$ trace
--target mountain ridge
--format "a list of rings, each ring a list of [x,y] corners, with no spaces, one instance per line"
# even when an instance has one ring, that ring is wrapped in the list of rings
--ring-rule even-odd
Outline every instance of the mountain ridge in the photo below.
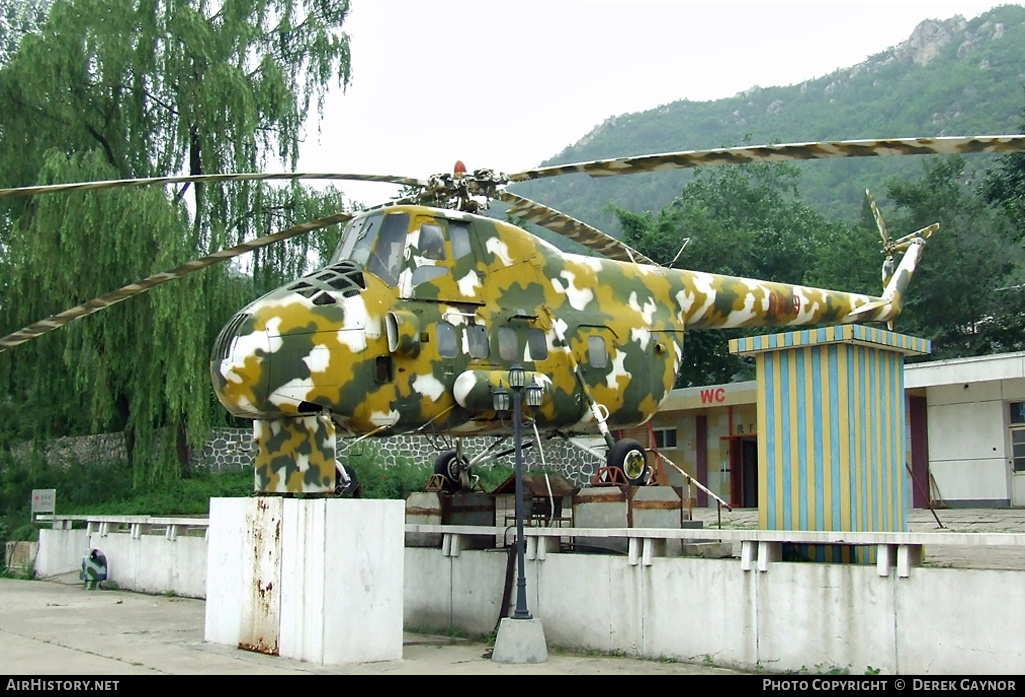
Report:
[[[644,111],[613,115],[542,164],[548,165],[641,154],[742,145],[747,139],[754,143],[993,134],[1019,132],[1025,95],[1025,6],[1004,4],[969,20],[958,14],[946,19],[924,19],[907,39],[868,57],[866,61],[788,86],[751,87],[730,97],[700,102],[682,99]],[[656,210],[672,202],[690,173],[672,172],[596,180],[568,176],[561,181],[523,183],[516,191],[616,234],[608,202],[635,211]],[[882,193],[886,177],[913,175],[919,158],[898,158],[905,161],[880,163],[876,157],[859,160],[802,163],[802,196],[811,206],[849,220],[858,215],[866,186]]]

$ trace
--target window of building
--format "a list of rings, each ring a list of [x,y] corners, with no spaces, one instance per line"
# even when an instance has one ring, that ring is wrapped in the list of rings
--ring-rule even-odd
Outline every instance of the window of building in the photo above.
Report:
[[[677,447],[677,430],[674,428],[653,428],[656,447],[671,449]]]
[[[1013,472],[1025,472],[1025,402],[1011,402],[1009,405],[1010,411],[1012,462]]]
[[[1012,429],[1011,433],[1012,437],[1012,451],[1013,471],[1018,472],[1025,472],[1025,428]]]

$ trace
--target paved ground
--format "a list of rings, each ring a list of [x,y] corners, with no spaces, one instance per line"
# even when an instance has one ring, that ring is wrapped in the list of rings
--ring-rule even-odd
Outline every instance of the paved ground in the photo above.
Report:
[[[33,676],[56,675],[111,675],[195,674],[240,675],[325,674],[549,675],[566,674],[678,674],[729,675],[737,672],[708,666],[567,653],[549,646],[550,658],[546,664],[524,665],[498,664],[483,656],[489,647],[483,642],[413,634],[405,635],[402,660],[373,663],[362,663],[328,668],[207,643],[203,639],[205,601],[194,599],[148,595],[119,591],[84,591],[82,586],[40,581],[24,581],[0,578],[0,674]]]
[[[203,639],[205,601],[113,591],[84,591],[73,574],[62,583],[0,578],[0,674],[44,675],[255,674],[735,674],[731,671],[702,665],[654,662],[618,657],[573,654],[550,647],[550,661],[541,665],[515,666],[496,664],[484,656],[489,646],[483,642],[413,634],[405,635],[402,660],[327,668],[206,643]],[[936,511],[943,529],[928,510],[913,510],[909,516],[910,531],[937,532],[1025,532],[1025,509],[954,509]],[[1025,548],[927,547],[925,564],[950,567],[1025,569]],[[757,528],[757,512],[753,508],[722,512],[722,527],[737,529]],[[693,516],[712,528],[716,521],[716,510],[698,509]]]
[[[980,532],[1025,533],[1025,509],[1016,508],[1004,509],[936,509],[935,514],[927,509],[911,509],[909,516],[909,532]],[[963,568],[981,568],[1025,570],[1025,547],[969,547],[944,545],[930,547],[926,545],[924,564],[932,566]],[[754,529],[758,528],[757,509],[739,509],[732,511],[722,509],[721,514],[722,527],[730,529]],[[717,523],[716,509],[694,509],[694,519],[703,521],[705,528],[713,528]]]

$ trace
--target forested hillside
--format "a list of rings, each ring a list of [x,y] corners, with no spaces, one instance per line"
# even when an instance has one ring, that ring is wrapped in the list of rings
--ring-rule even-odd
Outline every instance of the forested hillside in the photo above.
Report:
[[[646,112],[614,116],[545,164],[556,164],[619,156],[740,145],[748,138],[753,143],[985,134],[1017,132],[1025,99],[1025,6],[1005,5],[971,19],[924,20],[905,42],[881,51],[864,62],[800,84],[780,87],[754,87],[730,98],[707,102],[678,101]],[[521,185],[516,191],[619,235],[613,214],[606,208],[610,202],[634,212],[655,211],[673,200],[689,177],[689,173],[660,173],[595,180],[582,176]],[[801,197],[813,210],[852,221],[858,217],[866,186],[882,193],[886,176],[910,176],[923,172],[919,158],[866,159],[807,163],[801,167]],[[984,158],[970,163],[991,164]]]

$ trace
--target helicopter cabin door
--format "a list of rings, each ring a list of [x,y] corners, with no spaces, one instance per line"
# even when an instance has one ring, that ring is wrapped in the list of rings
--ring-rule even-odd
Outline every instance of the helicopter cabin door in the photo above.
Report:
[[[651,418],[674,384],[678,364],[675,338],[672,332],[654,332],[644,329],[618,327],[619,332],[608,326],[594,326],[580,325],[571,336],[570,347],[580,371],[580,376],[593,400],[608,411],[608,425],[612,428],[631,426],[642,423]]]
[[[477,256],[475,246],[475,238],[471,231],[472,222],[427,215],[417,215],[413,219],[407,239],[404,268],[399,280],[400,295],[405,299],[457,303],[484,304],[481,293],[482,285],[476,266]]]

